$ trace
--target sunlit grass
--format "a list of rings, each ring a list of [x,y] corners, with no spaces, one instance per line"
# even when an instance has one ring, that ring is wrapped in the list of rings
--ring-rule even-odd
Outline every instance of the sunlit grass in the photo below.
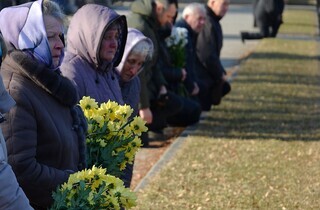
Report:
[[[317,23],[317,18],[318,18],[315,11],[301,10],[285,10],[284,14],[283,15],[283,19],[284,23],[281,25],[280,29],[280,33],[291,34],[295,34],[308,35],[315,36],[318,34]]]

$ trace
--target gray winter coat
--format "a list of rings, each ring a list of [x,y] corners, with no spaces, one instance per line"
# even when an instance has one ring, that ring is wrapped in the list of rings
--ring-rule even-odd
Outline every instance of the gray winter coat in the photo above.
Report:
[[[78,10],[74,15],[70,23],[67,35],[67,48],[65,58],[61,67],[62,74],[74,82],[77,88],[80,100],[84,96],[89,96],[94,99],[99,103],[106,102],[110,100],[123,104],[123,101],[119,84],[118,76],[114,68],[120,63],[122,57],[127,36],[127,26],[125,16],[119,15],[114,11],[104,6],[92,4],[87,4]],[[99,52],[104,33],[110,25],[112,23],[117,21],[119,23],[121,32],[119,37],[118,50],[112,62],[108,62],[104,61],[99,58]]]

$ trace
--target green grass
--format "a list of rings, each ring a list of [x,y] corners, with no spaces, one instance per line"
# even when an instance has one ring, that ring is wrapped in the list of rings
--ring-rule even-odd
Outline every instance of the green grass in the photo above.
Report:
[[[316,0],[287,0],[286,2],[287,4],[300,5],[316,5]]]
[[[192,209],[202,210],[217,209],[319,209],[320,203],[320,91],[319,45],[315,40],[264,39],[259,45],[253,54],[242,64],[237,76],[232,83],[232,91],[218,107],[214,107],[191,135],[186,137],[186,141],[182,148],[172,161],[160,172],[144,190],[138,193],[138,206],[134,209],[173,209],[177,210]]]

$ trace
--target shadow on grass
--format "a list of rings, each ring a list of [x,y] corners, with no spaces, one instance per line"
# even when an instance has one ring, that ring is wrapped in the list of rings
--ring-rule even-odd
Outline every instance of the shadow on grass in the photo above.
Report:
[[[200,122],[197,129],[193,134],[196,136],[204,136],[216,138],[237,139],[241,139],[245,140],[256,139],[264,140],[269,139],[273,139],[291,141],[320,141],[320,124],[319,115],[320,117],[319,101],[306,96],[297,96],[284,98],[275,94],[272,98],[262,96],[259,98],[244,100],[235,94],[226,98],[219,107],[214,107],[204,119]]]
[[[198,127],[192,135],[197,136],[228,139],[259,140],[265,140],[274,139],[288,141],[320,141],[320,74],[314,69],[304,65],[298,65],[290,60],[298,60],[306,64],[314,65],[314,60],[319,59],[319,56],[308,56],[273,52],[265,53],[260,52],[252,55],[250,59],[255,59],[257,60],[244,67],[244,71],[240,71],[238,75],[233,82],[233,90],[222,102],[220,106],[215,106],[198,125]],[[267,60],[258,60],[261,59],[267,58]],[[270,63],[270,72],[268,67]]]
[[[281,59],[300,60],[312,60],[316,59],[320,60],[320,56],[309,56],[294,54],[285,53],[275,52],[257,52],[259,53],[254,53],[254,54],[252,57],[252,58],[257,59]]]
[[[272,84],[287,84],[291,85],[296,84],[301,84],[299,85],[307,84],[311,87],[312,86],[318,87],[319,86],[320,76],[308,75],[307,76],[304,72],[298,73],[291,73],[289,77],[287,73],[282,73],[280,70],[279,72],[275,72],[269,73],[265,72],[263,73],[259,72],[258,74],[249,76],[249,72],[248,74],[244,74],[242,73],[236,78],[237,82],[243,85],[248,83],[255,84],[259,84],[261,85],[270,83],[270,77],[273,77],[272,82]],[[261,67],[257,66],[257,70]]]
[[[218,138],[234,139],[253,140],[251,139],[268,140],[273,139],[291,141],[319,141],[319,125],[313,125],[309,123],[310,120],[315,121],[314,117],[301,115],[292,119],[266,119],[256,116],[262,114],[249,111],[248,111],[247,115],[251,115],[250,119],[245,117],[239,118],[230,119],[222,117],[210,117],[204,121],[202,121],[200,125],[201,129],[201,133],[194,133],[194,135],[204,136]],[[275,114],[280,114],[278,113],[272,113]]]
[[[285,24],[290,26],[293,27],[300,27],[298,26],[303,27],[310,27],[314,28],[312,27],[316,28],[317,26],[316,24],[310,23],[304,23],[306,22],[301,23],[291,22],[287,21]]]

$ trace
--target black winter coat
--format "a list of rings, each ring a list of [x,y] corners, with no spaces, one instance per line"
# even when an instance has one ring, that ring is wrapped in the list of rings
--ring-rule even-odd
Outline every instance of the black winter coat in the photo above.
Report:
[[[198,35],[196,47],[197,61],[199,65],[199,71],[197,71],[197,75],[200,80],[210,80],[214,82],[217,82],[221,80],[222,76],[226,73],[224,68],[220,60],[220,53],[222,48],[223,42],[223,35],[221,26],[220,21],[221,17],[216,16],[211,9],[207,6],[205,6],[207,15],[206,23],[202,31]]]

